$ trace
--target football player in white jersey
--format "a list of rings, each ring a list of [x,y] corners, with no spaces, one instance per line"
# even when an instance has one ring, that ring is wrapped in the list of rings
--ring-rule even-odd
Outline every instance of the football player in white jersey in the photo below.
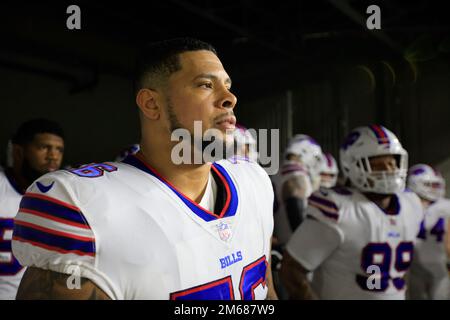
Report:
[[[270,270],[270,245],[273,228],[273,193],[269,177],[259,165],[244,161],[233,163],[228,160],[197,163],[175,163],[172,152],[179,141],[172,141],[171,136],[175,129],[186,129],[194,138],[194,121],[202,121],[202,132],[214,128],[220,133],[219,141],[230,141],[236,120],[233,111],[237,99],[231,91],[231,80],[212,46],[199,40],[182,38],[154,43],[146,47],[139,65],[136,84],[136,102],[139,108],[141,131],[140,151],[120,162],[92,164],[69,171],[61,171],[43,176],[38,182],[49,189],[45,192],[38,190],[35,182],[27,191],[22,200],[13,235],[13,252],[22,264],[29,266],[22,280],[17,297],[21,299],[169,299],[177,300],[218,299],[275,299]],[[78,288],[73,277],[81,277]]]
[[[8,161],[4,172],[0,172],[0,300],[15,299],[20,280],[25,270],[16,259],[12,253],[11,246],[14,218],[17,213],[22,196],[26,189],[35,179],[44,174],[57,169],[61,166],[64,150],[64,137],[62,129],[55,122],[43,119],[33,119],[22,124],[17,130],[8,146]]]
[[[320,173],[322,157],[322,151],[320,145],[310,136],[303,134],[297,134],[289,141],[284,154],[284,160],[278,174],[273,177],[273,185],[275,192],[276,202],[277,206],[274,207],[274,234],[273,253],[274,261],[279,261],[274,266],[274,270],[275,288],[281,299],[287,298],[287,293],[281,282],[279,273],[282,262],[282,257],[285,246],[293,232],[304,220],[307,200],[311,193],[319,188],[320,184]]]
[[[418,236],[419,240],[416,246],[415,255],[408,278],[409,279],[408,298],[413,299],[449,299],[448,293],[449,287],[449,278],[446,265],[448,254],[450,250],[448,234],[450,219],[450,200],[444,198],[445,188],[445,181],[440,173],[428,165],[424,164],[418,164],[410,167],[407,183],[407,187],[419,196],[425,209],[425,218],[423,222]]]
[[[332,153],[323,153],[322,162],[322,166],[320,174],[321,179],[320,186],[326,188],[331,188],[335,186],[336,186],[337,181],[339,172],[336,160],[335,159],[331,154]]]
[[[405,281],[404,276],[410,265],[413,255],[414,243],[423,217],[423,213],[419,198],[412,192],[404,192],[407,170],[407,152],[393,133],[382,126],[373,125],[357,128],[350,133],[341,147],[340,154],[341,169],[354,188],[321,189],[310,196],[306,219],[295,232],[287,245],[282,265],[282,277],[292,299],[405,299]],[[314,272],[313,281],[309,282],[306,276],[310,271]]]
[[[320,187],[320,173],[322,157],[322,151],[320,145],[310,136],[303,134],[297,134],[289,142],[285,152],[284,160],[279,172],[274,178],[274,185],[279,206],[277,211],[274,214],[275,227],[274,232],[278,245],[284,247],[292,233],[301,223],[304,219],[307,202],[308,197]]]
[[[248,129],[242,125],[236,123],[236,128],[234,131],[234,136],[235,150],[233,158],[244,160],[248,160],[250,161],[257,162],[258,158],[256,147],[256,141]]]

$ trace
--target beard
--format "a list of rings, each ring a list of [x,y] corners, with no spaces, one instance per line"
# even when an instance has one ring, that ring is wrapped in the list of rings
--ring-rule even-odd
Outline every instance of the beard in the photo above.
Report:
[[[204,134],[200,137],[196,137],[192,132],[182,125],[178,118],[176,114],[172,103],[169,96],[167,97],[166,102],[167,109],[166,107],[169,122],[169,126],[170,134],[178,129],[183,129],[189,131],[191,139],[190,143],[193,151],[201,152],[203,154],[206,148],[210,145],[215,142],[217,138],[213,136],[210,141],[204,139]],[[226,136],[221,139],[222,148],[221,157],[219,157],[220,151],[217,156],[214,148],[210,156],[216,159],[216,161],[226,158],[226,155],[233,152],[229,150],[234,146],[230,146],[227,142]],[[199,146],[200,150],[196,147]],[[213,128],[212,124],[210,127]]]
[[[169,122],[169,126],[170,134],[177,129],[186,129],[187,131],[187,128],[183,127],[178,118],[175,112],[174,113],[174,108],[169,96],[166,100],[168,118]]]

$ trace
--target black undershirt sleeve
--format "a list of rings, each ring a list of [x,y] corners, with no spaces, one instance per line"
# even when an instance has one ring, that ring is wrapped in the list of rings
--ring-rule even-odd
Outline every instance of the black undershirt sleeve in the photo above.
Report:
[[[289,223],[292,230],[293,232],[303,221],[303,213],[305,209],[305,205],[303,199],[296,197],[290,197],[284,200],[286,209],[286,211]]]

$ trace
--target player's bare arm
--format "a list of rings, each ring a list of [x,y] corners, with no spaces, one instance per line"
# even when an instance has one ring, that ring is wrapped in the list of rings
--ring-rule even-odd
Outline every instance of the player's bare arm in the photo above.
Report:
[[[24,274],[20,284],[16,298],[18,300],[110,300],[110,298],[97,286],[90,280],[85,278],[81,278],[79,289],[69,289],[67,285],[67,281],[70,275],[65,274],[33,267],[29,267]]]
[[[306,183],[305,178],[304,176],[293,176],[285,181],[283,184],[282,191],[282,195],[283,199],[287,199],[289,197],[296,197],[301,198],[303,199],[307,197],[307,187]]]
[[[281,269],[281,279],[283,283],[289,294],[289,298],[293,300],[311,300],[318,299],[317,295],[314,293],[306,276],[308,272],[303,266],[296,261],[285,251],[283,258]]]
[[[306,182],[303,176],[295,176],[283,182],[282,191],[282,197],[285,204],[286,210],[290,225],[292,230],[294,230],[301,224],[303,217],[303,212],[305,208],[304,199],[307,198],[307,193]]]

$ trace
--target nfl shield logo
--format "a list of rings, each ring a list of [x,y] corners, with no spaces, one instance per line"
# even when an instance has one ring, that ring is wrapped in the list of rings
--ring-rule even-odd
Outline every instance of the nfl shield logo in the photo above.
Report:
[[[232,231],[231,233],[231,228],[226,223],[222,222],[221,223],[217,225],[218,232],[221,240],[226,241],[231,237]]]

